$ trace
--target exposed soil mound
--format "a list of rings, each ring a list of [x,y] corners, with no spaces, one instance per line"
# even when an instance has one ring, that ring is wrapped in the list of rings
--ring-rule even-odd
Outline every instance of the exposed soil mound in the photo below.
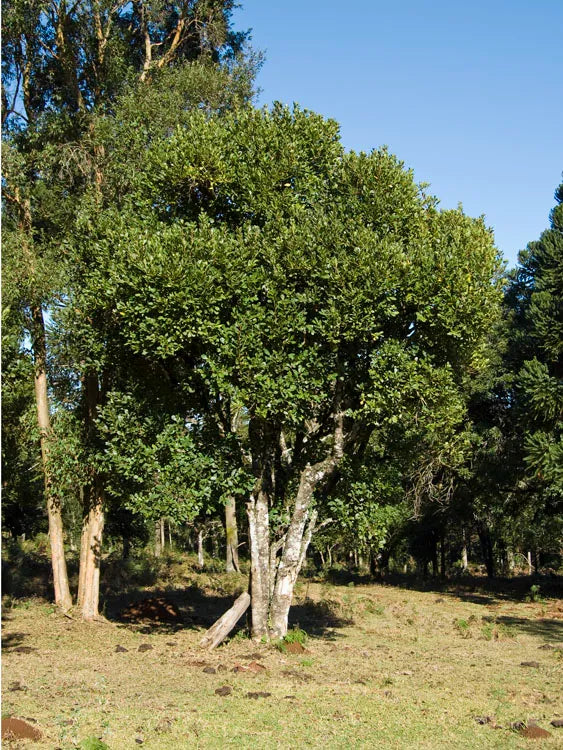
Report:
[[[3,740],[24,739],[38,740],[41,739],[42,735],[40,731],[25,721],[20,719],[10,717],[1,719],[1,735]]]
[[[134,623],[136,622],[178,623],[182,621],[182,617],[174,604],[163,597],[152,597],[132,603],[121,612],[120,617],[123,621]]]
[[[519,730],[519,734],[527,738],[532,739],[537,739],[550,737],[551,733],[538,726],[532,725],[523,728]]]

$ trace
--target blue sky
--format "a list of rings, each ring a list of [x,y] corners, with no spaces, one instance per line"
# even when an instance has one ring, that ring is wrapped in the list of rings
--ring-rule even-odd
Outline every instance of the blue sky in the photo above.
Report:
[[[257,81],[263,92],[258,103],[295,102],[339,121],[344,147],[366,151],[384,144],[413,170],[417,181],[429,182],[442,207],[455,207],[460,201],[468,215],[483,215],[494,230],[497,245],[513,266],[519,250],[548,226],[553,194],[563,172],[563,0],[474,0],[470,3],[438,0],[349,0],[343,3],[332,0],[240,0],[243,7],[234,13],[235,28],[252,28],[253,46],[266,52],[266,61]]]

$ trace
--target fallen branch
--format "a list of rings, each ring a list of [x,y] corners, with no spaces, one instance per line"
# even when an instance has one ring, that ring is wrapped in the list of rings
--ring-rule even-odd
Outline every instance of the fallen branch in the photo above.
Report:
[[[203,648],[212,649],[219,645],[235,626],[250,605],[251,598],[248,592],[243,592],[236,600],[230,609],[221,616],[208,630],[200,641],[199,645]]]

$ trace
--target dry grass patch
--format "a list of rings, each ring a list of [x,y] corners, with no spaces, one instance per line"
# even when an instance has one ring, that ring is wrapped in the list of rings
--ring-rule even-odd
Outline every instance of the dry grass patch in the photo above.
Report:
[[[545,747],[562,747],[563,731],[549,724],[562,716],[562,622],[547,613],[557,612],[561,602],[523,603],[487,596],[482,599],[372,585],[350,587],[311,583],[300,587],[292,613],[294,622],[309,634],[305,653],[294,654],[248,640],[240,633],[212,653],[203,651],[196,646],[207,621],[231,601],[222,592],[232,588],[231,578],[207,577],[203,594],[192,574],[189,588],[149,589],[135,600],[151,597],[166,610],[166,601],[171,601],[182,622],[85,624],[63,617],[41,599],[18,602],[4,613],[3,714],[30,721],[42,734],[33,747],[70,749],[97,738],[112,750],[143,747],[158,750],[185,748],[373,748],[526,748],[531,741],[511,727],[517,722],[546,729],[552,734],[541,741]],[[28,742],[5,740],[5,747],[27,746]],[[538,662],[538,667],[521,666],[522,662]]]

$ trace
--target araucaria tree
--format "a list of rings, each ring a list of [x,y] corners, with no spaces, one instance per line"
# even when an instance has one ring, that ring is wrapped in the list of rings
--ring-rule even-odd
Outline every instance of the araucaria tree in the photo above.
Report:
[[[316,524],[315,496],[335,482],[346,455],[360,455],[375,431],[433,412],[432,419],[448,421],[448,398],[477,349],[498,305],[499,291],[494,282],[499,263],[491,235],[481,220],[470,219],[460,211],[438,211],[433,200],[426,198],[402,164],[384,150],[368,154],[344,153],[336,124],[315,114],[276,106],[270,111],[249,109],[219,119],[194,111],[169,139],[153,143],[139,172],[132,199],[119,211],[93,212],[89,219],[87,292],[75,302],[83,315],[117,321],[121,345],[165,368],[195,401],[192,418],[213,420],[227,433],[234,404],[248,419],[248,437],[238,438],[242,460],[254,482],[247,502],[251,564],[252,629],[254,638],[285,635],[293,589]]]

